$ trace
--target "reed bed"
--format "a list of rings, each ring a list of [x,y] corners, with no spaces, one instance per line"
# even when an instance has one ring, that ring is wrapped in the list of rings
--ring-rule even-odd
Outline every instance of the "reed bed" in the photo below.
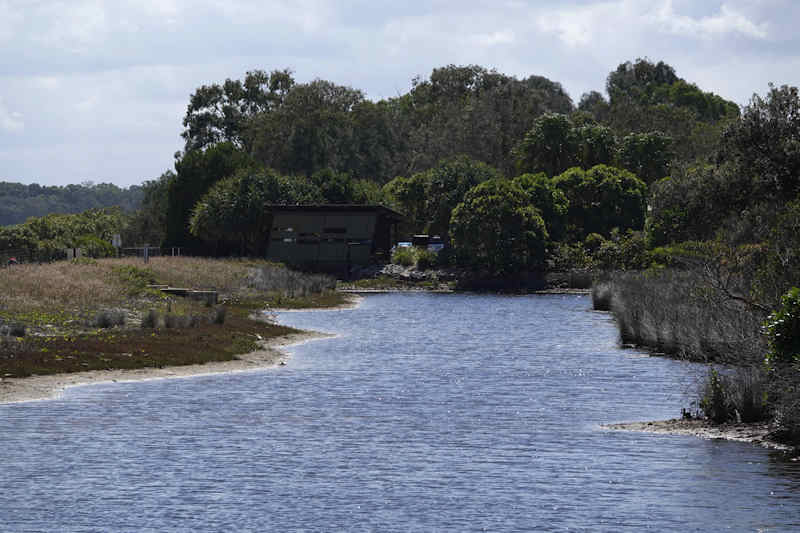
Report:
[[[765,338],[761,333],[761,325],[766,317],[763,313],[711,290],[700,274],[690,271],[665,270],[651,273],[617,273],[600,282],[594,292],[598,308],[609,308],[617,319],[622,343],[646,346],[665,353],[698,361],[710,361],[741,364],[756,364],[762,360],[767,349]]]

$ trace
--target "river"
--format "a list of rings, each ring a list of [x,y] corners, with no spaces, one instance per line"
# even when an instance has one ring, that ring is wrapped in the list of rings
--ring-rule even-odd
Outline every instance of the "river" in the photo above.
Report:
[[[602,430],[603,423],[672,418],[689,402],[686,396],[702,372],[701,366],[618,348],[616,327],[608,315],[591,311],[589,297],[572,295],[514,296],[455,294],[388,294],[370,296],[355,310],[280,313],[279,322],[297,327],[335,333],[339,336],[295,346],[286,366],[263,371],[190,378],[76,387],[54,400],[0,406],[0,531],[116,532],[283,531],[789,531],[800,529],[800,465],[754,445],[685,437]]]

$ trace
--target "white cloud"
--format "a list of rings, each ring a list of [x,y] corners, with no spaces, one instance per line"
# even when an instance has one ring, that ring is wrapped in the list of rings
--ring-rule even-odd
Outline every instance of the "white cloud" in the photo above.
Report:
[[[672,0],[662,0],[655,2],[643,2],[632,0],[616,0],[566,8],[545,10],[537,16],[536,25],[541,31],[555,35],[568,47],[590,47],[602,45],[604,41],[619,41],[630,35],[647,36],[652,40],[654,35],[663,34],[708,40],[738,35],[752,39],[767,39],[767,24],[753,22],[744,14],[726,4],[721,5],[718,12],[709,16],[698,17],[677,13]]]
[[[21,132],[24,129],[25,125],[22,114],[14,111],[10,111],[5,105],[1,97],[0,100],[0,130],[11,133]]]
[[[479,34],[475,36],[474,40],[477,44],[485,46],[493,46],[497,45],[510,44],[515,41],[515,33],[511,30],[503,30],[497,31],[491,33]]]
[[[85,179],[131,183],[158,175],[172,163],[172,153],[181,147],[181,121],[190,94],[201,85],[243,76],[247,70],[292,67],[299,82],[318,77],[364,90],[371,98],[392,97],[409,90],[413,75],[427,76],[433,68],[449,64],[476,64],[518,77],[541,75],[561,83],[576,101],[584,90],[602,90],[607,73],[624,61],[644,57],[668,62],[684,78],[741,103],[754,91],[763,92],[768,81],[798,85],[800,46],[794,23],[800,16],[797,0],[496,0],[437,0],[433,2],[399,2],[388,0],[114,0],[0,0],[0,39],[4,60],[0,65],[0,139],[0,167],[9,179],[75,182]]]
[[[649,17],[655,24],[662,25],[668,32],[689,37],[698,37],[709,39],[728,34],[737,34],[755,39],[767,39],[767,24],[757,24],[750,20],[743,14],[725,4],[721,5],[719,13],[711,16],[696,18],[675,13],[672,0],[664,0],[658,10]]]

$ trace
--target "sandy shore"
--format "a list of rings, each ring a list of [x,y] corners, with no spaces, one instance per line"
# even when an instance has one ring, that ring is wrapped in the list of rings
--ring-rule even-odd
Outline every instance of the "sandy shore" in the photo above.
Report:
[[[764,423],[738,424],[723,424],[719,425],[713,424],[707,420],[697,419],[674,419],[663,421],[619,423],[603,425],[603,429],[641,432],[650,433],[692,436],[707,439],[720,439],[755,444],[776,450],[791,451],[792,447],[776,442],[769,437],[772,429],[769,425]]]
[[[331,337],[335,335],[310,331],[301,332],[266,340],[261,342],[261,349],[239,356],[235,360],[193,365],[174,366],[161,368],[145,368],[125,370],[106,370],[36,376],[24,378],[0,378],[0,404],[44,400],[58,397],[64,390],[70,387],[111,382],[128,382],[158,379],[183,378],[216,374],[257,370],[279,366],[289,358],[284,348],[316,339]],[[296,311],[336,311],[357,308],[364,298],[353,294],[349,302],[337,307],[312,309],[302,309]],[[268,309],[262,316],[254,313],[253,318],[271,320],[276,312],[287,312],[292,310],[276,309]]]
[[[125,382],[198,376],[223,373],[249,371],[277,366],[288,358],[283,348],[319,338],[330,337],[331,335],[315,332],[302,332],[261,341],[261,349],[239,356],[235,360],[202,364],[157,368],[144,368],[128,370],[107,370],[36,376],[24,378],[10,378],[0,379],[0,403],[11,403],[51,399],[59,396],[66,388],[83,385],[116,382]]]

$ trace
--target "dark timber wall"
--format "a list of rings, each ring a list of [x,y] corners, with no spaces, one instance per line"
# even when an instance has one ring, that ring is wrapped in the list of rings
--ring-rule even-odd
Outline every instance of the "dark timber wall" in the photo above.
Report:
[[[315,270],[334,272],[348,272],[350,266],[367,264],[387,259],[393,240],[393,229],[402,218],[400,214],[381,206],[342,205],[287,206],[271,205],[266,207],[274,213],[267,254],[268,259]]]

